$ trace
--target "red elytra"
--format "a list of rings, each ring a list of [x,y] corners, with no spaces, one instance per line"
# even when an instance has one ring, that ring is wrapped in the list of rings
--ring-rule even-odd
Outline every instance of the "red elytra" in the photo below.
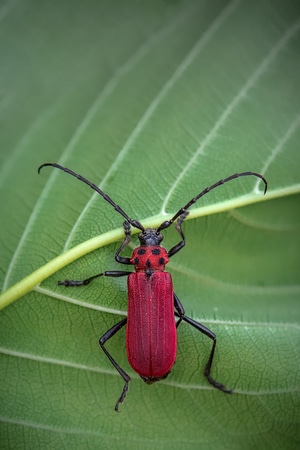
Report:
[[[185,239],[182,229],[182,224],[189,213],[189,208],[200,198],[215,188],[234,179],[244,176],[254,176],[259,178],[265,183],[264,194],[267,190],[267,181],[261,174],[254,172],[246,172],[236,173],[219,181],[203,190],[189,201],[186,205],[179,209],[171,219],[163,222],[157,229],[146,228],[138,221],[130,218],[127,213],[96,185],[77,173],[56,163],[45,163],[39,167],[38,172],[45,166],[51,166],[69,174],[86,184],[103,197],[126,220],[123,224],[125,237],[115,256],[117,262],[128,265],[134,265],[135,272],[125,271],[105,271],[83,280],[72,280],[58,281],[59,285],[70,287],[87,285],[95,279],[102,276],[115,277],[128,276],[128,315],[104,333],[99,342],[103,351],[125,382],[122,392],[115,406],[116,412],[123,401],[127,393],[130,377],[117,363],[105,347],[105,343],[122,328],[126,325],[126,345],[128,360],[133,369],[137,372],[146,383],[150,384],[167,377],[173,367],[176,357],[176,330],[182,321],[187,323],[211,339],[213,343],[208,360],[204,369],[204,375],[212,386],[228,394],[233,392],[210,376],[216,345],[216,337],[214,333],[202,324],[185,315],[184,309],[179,299],[173,290],[173,285],[171,275],[165,271],[165,266],[174,255],[184,247]],[[168,251],[160,245],[163,238],[160,232],[176,221],[175,228],[182,239]],[[140,246],[135,249],[131,258],[120,256],[121,251],[131,242],[131,226],[141,230],[139,236]]]
[[[128,360],[133,369],[149,384],[153,382],[166,377],[171,370],[175,362],[177,337],[174,313],[174,295],[171,275],[165,271],[165,265],[169,262],[168,253],[163,247],[158,246],[140,247],[134,250],[131,260],[136,272],[132,273],[128,276],[128,308],[126,332],[126,347]]]

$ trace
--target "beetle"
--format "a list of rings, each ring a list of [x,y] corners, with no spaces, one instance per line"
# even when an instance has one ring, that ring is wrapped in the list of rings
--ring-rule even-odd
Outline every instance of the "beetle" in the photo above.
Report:
[[[246,172],[236,173],[213,184],[203,190],[177,211],[172,218],[161,223],[158,228],[144,228],[140,222],[129,217],[125,211],[97,186],[82,176],[65,167],[55,163],[44,163],[38,169],[38,174],[44,166],[50,166],[65,172],[83,182],[103,197],[119,214],[125,218],[123,225],[125,237],[115,255],[115,259],[118,263],[134,266],[135,272],[115,270],[102,272],[80,281],[67,279],[57,283],[66,287],[76,287],[87,285],[95,279],[102,276],[113,277],[127,277],[128,293],[128,312],[127,316],[105,332],[99,340],[100,347],[125,382],[122,392],[115,406],[115,411],[119,410],[119,405],[124,401],[129,385],[130,377],[117,363],[105,347],[106,342],[126,325],[126,348],[128,360],[133,369],[148,385],[168,377],[176,358],[177,336],[177,329],[182,321],[187,323],[205,335],[213,341],[209,357],[204,370],[204,375],[212,386],[229,395],[232,391],[210,376],[217,341],[214,333],[202,324],[185,315],[184,308],[174,291],[171,275],[165,271],[165,267],[169,260],[185,246],[185,238],[182,228],[183,223],[189,213],[189,208],[210,191],[234,179],[245,176],[254,176],[260,178],[264,183],[264,195],[267,190],[267,182],[264,176],[255,172]],[[161,244],[163,237],[161,231],[170,227],[174,222],[176,230],[180,237],[180,241],[168,251]],[[140,230],[139,237],[140,245],[135,248],[131,257],[120,256],[123,249],[128,246],[131,240],[131,226]]]

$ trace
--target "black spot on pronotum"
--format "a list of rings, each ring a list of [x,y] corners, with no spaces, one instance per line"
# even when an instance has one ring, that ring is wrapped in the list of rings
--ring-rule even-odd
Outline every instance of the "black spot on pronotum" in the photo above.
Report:
[[[155,248],[151,250],[151,253],[154,255],[158,255],[162,252],[161,251],[159,248]]]

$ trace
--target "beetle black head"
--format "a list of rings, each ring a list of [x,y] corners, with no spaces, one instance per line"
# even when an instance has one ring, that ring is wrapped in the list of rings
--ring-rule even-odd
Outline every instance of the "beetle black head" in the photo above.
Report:
[[[157,229],[147,228],[142,231],[139,235],[140,244],[142,245],[149,246],[154,246],[158,245],[162,242],[163,238],[162,234],[157,231]]]

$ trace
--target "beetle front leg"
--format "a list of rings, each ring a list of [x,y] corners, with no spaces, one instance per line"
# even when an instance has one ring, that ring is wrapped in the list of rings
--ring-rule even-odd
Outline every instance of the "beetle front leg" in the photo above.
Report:
[[[186,209],[179,217],[176,223],[175,228],[180,235],[182,240],[168,251],[168,256],[171,257],[179,251],[185,246],[185,238],[182,229],[182,224],[185,219],[189,213],[188,209],[187,211]]]
[[[126,325],[127,321],[127,317],[116,324],[111,328],[99,339],[99,343],[101,348],[104,352],[107,357],[115,368],[119,373],[125,382],[121,395],[118,400],[115,406],[115,411],[119,412],[118,411],[119,404],[123,402],[125,397],[128,390],[128,385],[130,378],[128,374],[120,367],[107,350],[104,345],[107,341],[119,331],[122,327]]]
[[[179,299],[174,292],[174,305],[176,310],[175,314],[179,319],[176,326],[178,327],[182,320],[186,322],[208,337],[213,340],[213,344],[208,361],[205,367],[204,371],[204,375],[207,379],[211,385],[225,393],[231,394],[232,390],[228,389],[222,384],[212,378],[210,374],[211,369],[215,352],[216,344],[217,343],[216,336],[213,332],[206,327],[200,323],[184,315],[184,309]]]
[[[131,258],[127,257],[124,257],[120,256],[121,251],[127,246],[128,246],[131,240],[131,229],[130,224],[128,221],[124,221],[123,225],[125,236],[125,237],[121,245],[117,251],[115,255],[115,260],[120,263],[125,264],[132,264],[130,261]]]

